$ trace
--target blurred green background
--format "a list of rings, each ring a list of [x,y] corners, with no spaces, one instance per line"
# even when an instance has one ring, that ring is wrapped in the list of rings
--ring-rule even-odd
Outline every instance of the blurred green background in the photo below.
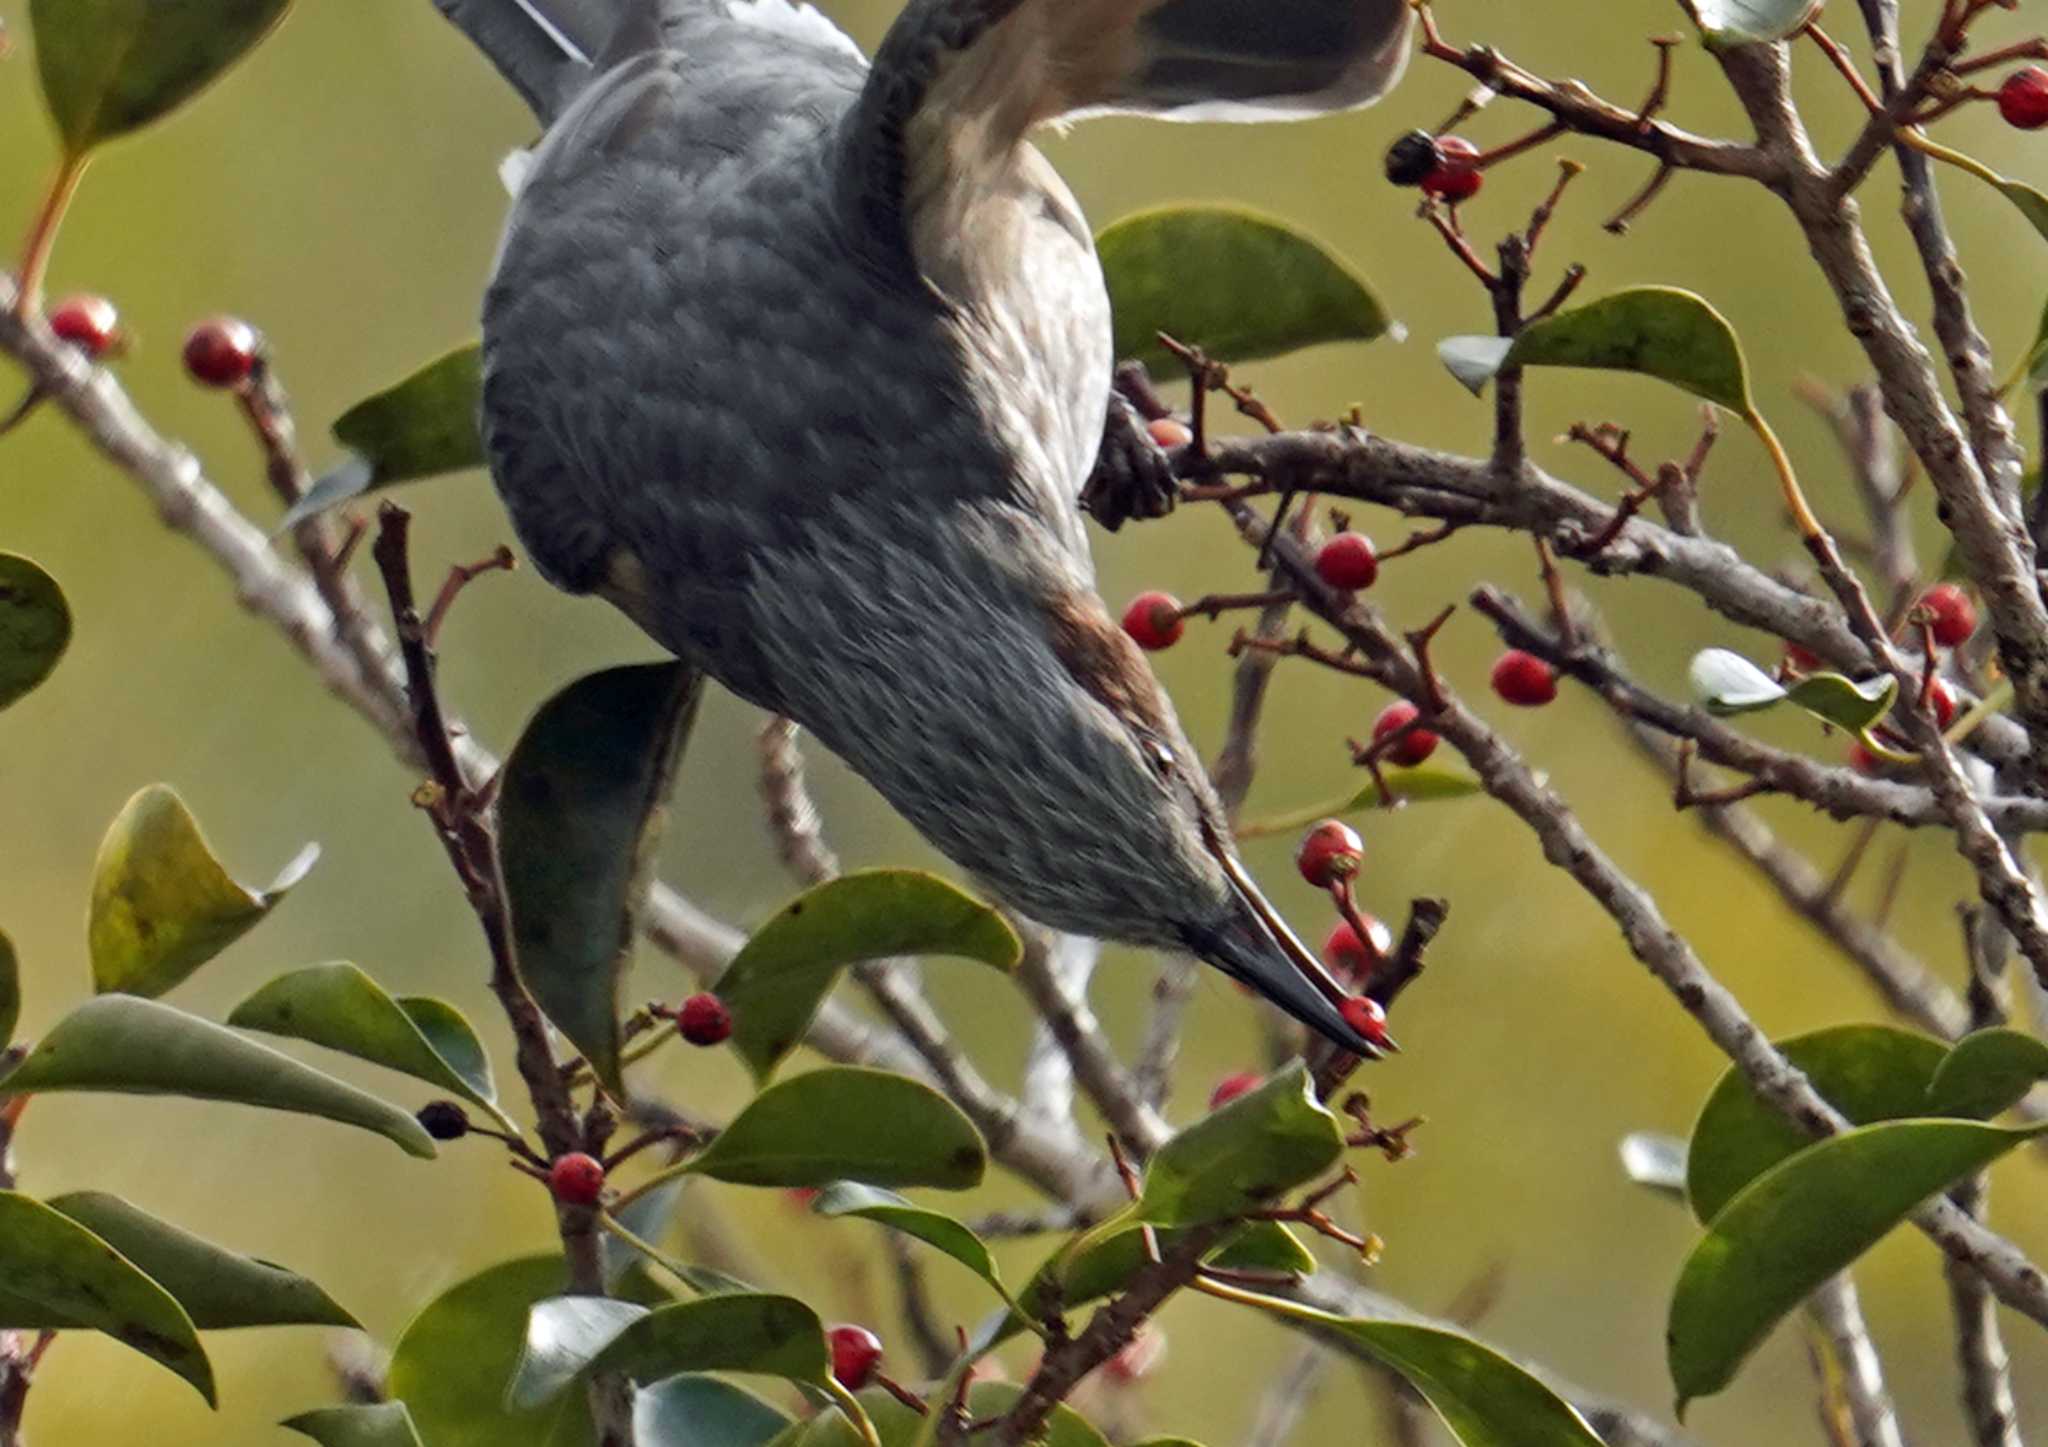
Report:
[[[32,1033],[87,989],[82,936],[89,864],[105,824],[136,787],[174,782],[241,875],[259,880],[309,837],[326,847],[313,877],[263,926],[179,992],[178,1004],[216,1017],[280,968],[348,957],[392,987],[447,995],[497,1041],[501,1078],[511,1075],[484,987],[481,944],[438,848],[406,796],[414,781],[264,625],[241,613],[221,576],[52,415],[0,443],[0,544],[49,565],[71,592],[78,638],[52,684],[7,714],[0,815],[9,821],[0,911],[24,962]],[[160,127],[116,146],[92,168],[59,245],[51,285],[104,292],[119,304],[140,348],[121,365],[142,409],[199,451],[211,473],[257,519],[276,514],[249,440],[221,399],[182,377],[178,339],[195,319],[231,310],[259,323],[294,390],[315,466],[332,460],[324,426],[339,409],[471,333],[504,202],[498,158],[531,138],[532,123],[486,65],[421,0],[303,0],[280,32],[213,91]],[[1404,1054],[1370,1084],[1382,1108],[1429,1117],[1419,1156],[1396,1170],[1365,1161],[1356,1221],[1388,1241],[1372,1281],[1425,1307],[1440,1306],[1488,1266],[1505,1273],[1487,1330],[1590,1385],[1659,1410],[1670,1400],[1660,1341],[1666,1297],[1693,1232],[1681,1213],[1622,1179],[1616,1138],[1634,1128],[1683,1130],[1721,1066],[1694,1026],[1625,954],[1614,929],[1483,800],[1415,809],[1367,822],[1369,902],[1395,919],[1413,894],[1438,893],[1455,907],[1425,983],[1403,1001]],[[284,1116],[128,1099],[55,1098],[37,1103],[19,1139],[24,1188],[49,1193],[93,1185],[322,1281],[387,1341],[437,1289],[552,1239],[546,1204],[490,1148],[455,1146],[437,1164],[402,1158],[387,1142]],[[1095,122],[1048,143],[1098,226],[1128,209],[1181,198],[1238,201],[1300,221],[1349,257],[1379,286],[1407,341],[1323,350],[1241,371],[1291,423],[1353,404],[1375,429],[1466,451],[1483,445],[1488,414],[1440,371],[1433,342],[1488,314],[1471,282],[1378,173],[1385,143],[1403,128],[1436,124],[1466,89],[1458,75],[1420,64],[1381,109],[1285,128]],[[1862,377],[1860,362],[1781,207],[1732,183],[1682,177],[1624,241],[1598,229],[1649,172],[1647,161],[1582,144],[1548,149],[1493,177],[1465,214],[1483,237],[1526,220],[1563,149],[1591,166],[1545,243],[1539,288],[1572,260],[1588,263],[1590,297],[1632,282],[1679,282],[1714,299],[1744,334],[1759,390],[1822,503],[1843,514],[1850,497],[1827,432],[1787,396],[1805,373],[1839,384]],[[1581,693],[1499,722],[1571,798],[1597,839],[1655,892],[1711,964],[1774,1034],[1881,1011],[1805,928],[1684,818]],[[139,1357],[91,1335],[66,1335],[38,1379],[27,1421],[37,1443],[255,1444],[287,1440],[271,1423],[329,1398],[322,1339],[311,1330],[216,1334],[224,1407],[211,1415],[186,1388]],[[530,572],[490,580],[466,599],[444,637],[446,693],[484,739],[503,749],[536,702],[574,674],[651,649],[605,607],[548,591]],[[789,892],[757,819],[751,735],[756,716],[715,696],[692,743],[666,848],[665,875],[728,917],[757,920]],[[1167,1366],[1125,1403],[1158,1429],[1240,1441],[1263,1383],[1296,1349],[1287,1334],[1205,1302],[1167,1313]],[[1486,39],[1545,73],[1633,102],[1651,78],[1649,35],[1676,29],[1676,7],[1581,3],[1499,6],[1446,0],[1441,19],[1454,39]],[[718,1213],[760,1278],[895,1336],[873,1228],[815,1222],[779,1198],[722,1187],[691,1208]],[[1939,1262],[1909,1231],[1872,1255],[1859,1274],[1910,1437],[1963,1441]],[[1383,700],[1332,675],[1278,673],[1251,814],[1307,804],[1355,783],[1341,740],[1363,732]],[[1981,312],[2003,362],[2025,343],[2040,305],[2041,241],[2001,204],[1963,178],[1943,179]],[[1649,383],[1549,375],[1530,388],[1538,459],[1603,494],[1617,479],[1549,440],[1574,419],[1611,417],[1635,428],[1640,456],[1681,452],[1691,444],[1695,411]],[[1142,586],[1193,594],[1253,583],[1249,558],[1212,510],[1097,539],[1104,590],[1114,605]],[[1787,1328],[1722,1396],[1695,1404],[1701,1439],[1725,1444],[1814,1440],[1805,1349]],[[1770,647],[1654,582],[1593,585],[1640,672],[1676,688],[1686,658],[1709,641],[1769,656]],[[1377,597],[1397,618],[1418,622],[1482,578],[1533,594],[1528,546],[1464,535],[1388,570]],[[0,70],[0,209],[24,227],[55,153],[35,86],[23,0],[0,0],[19,46]],[[1759,450],[1744,436],[1722,442],[1704,490],[1710,526],[1767,564],[1794,552]],[[1174,1111],[1199,1111],[1212,1082],[1256,1062],[1258,1032],[1241,996],[1206,977],[1195,1010]],[[421,569],[470,559],[509,535],[480,477],[415,486]],[[856,863],[931,863],[930,852],[857,781],[818,759],[814,781],[835,842]],[[1905,939],[1959,978],[1954,906],[1966,886],[1938,837],[1911,840],[1912,866],[1894,918]],[[935,994],[998,1079],[1014,1079],[1025,1014],[985,972],[937,968]],[[1196,739],[1213,746],[1226,702],[1225,627],[1197,626],[1160,664]],[[2048,1258],[2043,1164],[2029,1157],[2003,1166],[1994,1200],[2001,1227]],[[710,1114],[744,1098],[723,1055],[670,1051],[657,1072],[662,1089]],[[1301,1441],[1375,1440],[1379,1417],[1348,1370],[1327,1377]],[[1741,133],[1716,71],[1696,46],[1680,51],[1675,113],[1687,126]],[[1924,315],[1887,169],[1866,190],[1868,221],[1909,313]],[[2026,140],[1975,111],[1952,125],[1953,139],[2009,172],[2038,182],[2045,168]],[[1115,956],[1096,987],[1109,1027],[1129,1042],[1142,1024],[1148,961]],[[1840,84],[1810,50],[1798,74],[1825,147],[1840,147],[1858,117]],[[1449,628],[1440,653],[1455,684],[1481,696],[1494,643],[1475,617]],[[1288,867],[1284,841],[1252,847],[1252,860],[1306,930],[1321,933],[1324,911]],[[2048,1353],[2038,1331],[2013,1320],[2022,1417],[2048,1415]],[[1845,840],[1797,807],[1766,810],[1829,865]],[[838,0],[837,19],[872,48],[894,7],[887,0]],[[940,1263],[933,1274],[950,1312],[972,1321],[987,1303]],[[1464,129],[1489,144],[1530,118],[1498,106]],[[647,962],[636,997],[675,992],[675,973]],[[1407,531],[1398,518],[1365,516],[1384,544]],[[1909,4],[1909,33],[1919,34],[1936,7]],[[1792,728],[1782,734],[1831,752],[1838,744]],[[1005,1180],[981,1204],[1025,1196]]]

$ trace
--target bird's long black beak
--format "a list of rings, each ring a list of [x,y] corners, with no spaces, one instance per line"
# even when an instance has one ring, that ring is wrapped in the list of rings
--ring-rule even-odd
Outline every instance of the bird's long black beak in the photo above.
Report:
[[[1349,994],[1287,925],[1222,841],[1212,840],[1211,848],[1227,876],[1237,908],[1221,928],[1190,944],[1196,953],[1329,1041],[1366,1058],[1378,1058],[1398,1048],[1391,1039],[1377,1043],[1364,1037],[1343,1018],[1338,1006]]]

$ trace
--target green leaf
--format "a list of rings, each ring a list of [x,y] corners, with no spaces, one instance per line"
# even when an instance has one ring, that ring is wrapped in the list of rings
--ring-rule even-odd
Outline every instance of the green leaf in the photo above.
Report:
[[[423,1447],[405,1403],[395,1401],[318,1409],[299,1414],[280,1423],[282,1427],[310,1438],[326,1447]]]
[[[1332,1334],[1347,1338],[1413,1385],[1429,1402],[1464,1447],[1597,1447],[1600,1441],[1577,1411],[1532,1375],[1476,1340],[1457,1332],[1401,1322],[1342,1317],[1282,1302],[1275,1310],[1291,1319],[1317,1323]]]
[[[11,940],[4,932],[0,932],[0,1050],[12,1043],[13,1033],[19,1022],[21,1000],[18,957]]]
[[[1192,1439],[1179,1436],[1158,1436],[1145,1438],[1131,1446],[1133,1447],[1203,1447]]]
[[[773,1376],[822,1387],[830,1380],[830,1364],[823,1326],[813,1309],[791,1297],[765,1294],[724,1294],[649,1310],[603,1298],[563,1297],[535,1304],[528,1319],[525,1348],[510,1390],[511,1403],[529,1408],[547,1401],[587,1373],[618,1373],[639,1381],[654,1381],[683,1372],[732,1371]]]
[[[100,1331],[172,1370],[199,1391],[209,1405],[217,1405],[213,1374],[189,1316],[167,1291],[90,1230],[47,1205],[15,1192],[0,1190],[0,1274],[8,1304],[26,1303],[71,1327]]]
[[[856,1067],[831,1067],[801,1075],[762,1091],[707,1148],[678,1169],[737,1184],[789,1187],[824,1186],[843,1180],[890,1187],[927,1186],[957,1190],[979,1185],[986,1167],[986,1149],[972,1122],[941,1094],[907,1077]]]
[[[855,1217],[875,1221],[923,1241],[974,1272],[1006,1302],[1014,1304],[989,1248],[973,1231],[951,1216],[919,1206],[894,1193],[852,1182],[838,1182],[824,1189],[812,1204],[815,1212],[828,1217]]]
[[[635,1395],[633,1409],[634,1440],[638,1447],[760,1447],[791,1426],[790,1417],[746,1390],[714,1377],[681,1374],[642,1389]]]
[[[103,141],[140,128],[163,116],[211,82],[265,36],[284,14],[289,0],[29,0],[43,92],[69,157],[81,157]]]
[[[1713,48],[1781,41],[1799,33],[1820,9],[1821,0],[1693,0],[1705,41]]]
[[[280,1423],[282,1427],[313,1439],[326,1447],[421,1447],[421,1442],[405,1403],[395,1401],[325,1408],[299,1414]]]
[[[1992,183],[2021,213],[2044,239],[2048,239],[2048,195],[2020,182],[1998,177]]]
[[[1863,1126],[1813,1144],[1746,1184],[1713,1219],[1684,1266],[1671,1303],[1667,1339],[1669,1364],[1681,1415],[1688,1400],[1719,1391],[1780,1319],[1904,1220],[1919,1204],[2048,1127],[2015,1131],[1963,1120],[1908,1119]]]
[[[1529,326],[1505,349],[1492,338],[1452,338],[1438,348],[1447,366],[1475,393],[1499,371],[1512,366],[1547,366],[1626,371],[1657,378],[1747,417],[1752,411],[1745,365],[1738,341],[1726,320],[1699,296],[1671,287],[1632,288]]]
[[[318,845],[308,845],[260,892],[241,885],[220,865],[183,800],[167,785],[150,785],[130,798],[102,841],[95,864],[88,921],[88,938],[95,990],[153,997],[167,992],[258,923],[310,869],[319,856]]]
[[[1633,1182],[1682,1202],[1686,1195],[1687,1146],[1685,1142],[1677,1137],[1659,1133],[1638,1131],[1629,1134],[1620,1141],[1619,1151],[1624,1171]]]
[[[229,1251],[147,1213],[114,1195],[87,1191],[52,1197],[44,1204],[95,1234],[170,1294],[200,1330],[302,1324],[356,1327],[360,1324],[315,1283],[282,1267]],[[65,1313],[38,1312],[34,1303],[14,1294],[0,1283],[0,1328],[61,1327],[73,1324]]]
[[[845,965],[904,954],[952,955],[981,961],[1007,972],[1022,956],[1018,935],[995,910],[941,878],[912,870],[871,870],[848,874],[807,891],[776,912],[742,947],[714,988],[734,1015],[733,1042],[758,1080],[765,1080],[801,1038]]]
[[[1377,783],[1369,783],[1348,796],[1242,825],[1234,833],[1239,840],[1296,832],[1324,818],[1402,807],[1407,804],[1434,802],[1468,798],[1484,791],[1477,778],[1465,772],[1425,765],[1407,768],[1382,764],[1381,774],[1388,788],[1384,796]]]
[[[57,582],[33,560],[10,553],[0,553],[0,711],[5,709],[37,687],[50,674],[68,646],[72,632],[72,619],[68,604]]]
[[[379,1133],[414,1155],[432,1158],[436,1147],[412,1115],[230,1030],[155,1001],[113,994],[88,1001],[56,1024],[15,1071],[0,1079],[0,1094],[73,1091],[186,1096],[318,1116]]]
[[[285,512],[276,529],[281,533],[352,498],[402,482],[485,466],[486,461],[477,422],[481,404],[481,348],[473,342],[444,354],[345,411],[332,426],[332,435],[352,455],[320,478]]]
[[[543,1254],[502,1262],[462,1281],[435,1298],[407,1326],[395,1345],[388,1375],[390,1394],[408,1404],[422,1438],[433,1447],[568,1447],[569,1443],[595,1444],[586,1408],[580,1401],[569,1401],[561,1411],[517,1411],[508,1404],[507,1390],[523,1351],[529,1309],[537,1302],[560,1295],[568,1286],[567,1268],[559,1254]],[[557,1417],[569,1417],[562,1436],[556,1436]]]
[[[1257,1088],[1202,1117],[1167,1141],[1148,1163],[1134,1218],[1157,1225],[1192,1226],[1263,1208],[1287,1190],[1314,1180],[1342,1159],[1344,1136],[1333,1115],[1313,1099],[1307,1067],[1298,1059]]]
[[[235,1008],[228,1018],[229,1025],[307,1041],[415,1077],[480,1105],[503,1122],[483,1045],[465,1018],[455,1008],[439,1000],[417,997],[394,1000],[366,973],[352,963],[338,962],[300,969],[275,978]]]
[[[2048,1044],[2015,1029],[1995,1028],[1974,1032],[1956,1044],[1942,1061],[1928,1085],[1926,1114],[1988,1119],[2014,1106],[2041,1080],[2048,1077]]]
[[[1143,1227],[1134,1225],[1083,1245],[1077,1253],[1065,1245],[1040,1265],[1018,1297],[1036,1320],[1056,1310],[1064,1312],[1119,1291],[1148,1260],[1143,1243]],[[1231,1269],[1307,1274],[1316,1269],[1316,1258],[1280,1223],[1259,1222],[1231,1233],[1204,1262]],[[1022,1330],[1025,1323],[1015,1317],[990,1321],[990,1347]],[[1155,1234],[1162,1254],[1172,1251],[1186,1235],[1182,1230],[1162,1229]]]
[[[1097,236],[1097,250],[1112,303],[1115,355],[1162,369],[1179,369],[1180,363],[1156,339],[1161,331],[1222,361],[1245,362],[1279,355],[1322,342],[1374,339],[1388,330],[1389,319],[1362,278],[1319,243],[1279,221],[1239,209],[1216,207],[1168,207],[1125,216]]]
[[[1805,676],[1788,686],[1787,696],[1790,701],[1826,722],[1857,733],[1871,726],[1891,711],[1897,695],[1897,679],[1888,674],[1857,682],[1837,673],[1821,672]]]
[[[619,997],[676,760],[701,691],[702,675],[678,663],[613,668],[581,678],[547,700],[528,725],[502,771],[497,813],[504,884],[519,972],[540,1008],[584,1056],[598,1077],[614,1094],[623,1093]]]
[[[1887,1026],[1854,1025],[1829,1028],[1775,1043],[1790,1063],[1806,1074],[1814,1088],[1849,1119],[1860,1124],[1927,1114],[1926,1092],[1947,1050],[1939,1040]],[[1692,1132],[1687,1165],[1687,1194],[1696,1218],[1703,1223],[1712,1220],[1741,1188],[1778,1163],[1811,1145],[1813,1140],[1752,1092],[1740,1072],[1731,1067],[1711,1091]]]

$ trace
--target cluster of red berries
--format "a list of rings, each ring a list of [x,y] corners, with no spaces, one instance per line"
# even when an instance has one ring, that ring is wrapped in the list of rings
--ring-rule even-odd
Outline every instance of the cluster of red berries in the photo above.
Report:
[[[254,374],[262,359],[264,344],[261,335],[245,321],[225,316],[207,320],[194,327],[183,343],[182,359],[189,376],[205,386],[226,389],[242,387]],[[46,313],[52,333],[94,361],[121,354],[128,340],[113,302],[95,294],[80,294],[62,300]]]
[[[1478,193],[1483,183],[1480,151],[1470,142],[1455,136],[1438,136],[1418,129],[1401,137],[1389,149],[1385,159],[1386,178],[1397,186],[1414,187],[1451,204],[1462,203]]]
[[[1171,647],[1184,635],[1187,610],[1174,595],[1157,590],[1141,593],[1130,602],[1122,616],[1121,625],[1126,634],[1143,649],[1156,652]],[[1318,576],[1330,586],[1352,592],[1371,587],[1378,577],[1378,559],[1370,538],[1345,530],[1324,542],[1313,562]],[[1149,423],[1154,439],[1163,447],[1185,446],[1193,438],[1184,425],[1170,418]]]
[[[1296,853],[1297,868],[1307,882],[1330,893],[1341,911],[1351,913],[1352,883],[1363,863],[1363,841],[1354,829],[1333,818],[1314,825],[1304,837]],[[1354,1030],[1377,1045],[1391,1045],[1384,1009],[1378,1002],[1365,995],[1353,995],[1339,1005],[1340,1014]],[[1325,951],[1340,944],[1356,949],[1362,957],[1368,950],[1357,929],[1346,925],[1347,940],[1342,940],[1334,930]],[[1360,915],[1368,934],[1378,934],[1378,922]]]
[[[1940,583],[1927,590],[1916,603],[1914,614],[1924,618],[1935,647],[1952,649],[1966,643],[1975,633],[1979,622],[1976,604],[1961,587],[1953,583]],[[1925,699],[1939,727],[1946,730],[1960,712],[1960,698],[1947,682],[1937,676],[1929,681]],[[1888,763],[1858,739],[1849,745],[1847,761],[1857,772],[1873,776],[1884,772]],[[1787,645],[1787,663],[1803,672],[1817,668],[1820,662],[1810,651],[1795,645]],[[1875,731],[1879,736],[1896,741],[1890,730],[1881,726]],[[2048,86],[2048,73],[2041,73],[2044,86]]]
[[[1997,102],[2001,115],[2008,124],[2023,130],[2033,130],[2048,127],[2048,71],[2036,66],[2027,66],[2009,75],[1997,93]]]

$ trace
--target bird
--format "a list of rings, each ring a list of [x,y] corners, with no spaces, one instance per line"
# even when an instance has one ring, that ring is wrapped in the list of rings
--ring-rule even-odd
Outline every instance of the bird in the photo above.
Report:
[[[1188,953],[1220,969],[1336,1045],[1369,1058],[1383,1052],[1341,1012],[1348,994],[1269,902],[1241,861],[1222,807],[1159,681],[1097,595],[1081,493],[1104,524],[1172,505],[1171,471],[1112,380],[1111,312],[1090,230],[1074,197],[1030,138],[1036,129],[1110,111],[1192,120],[1279,120],[1353,108],[1383,97],[1405,69],[1413,15],[1407,0],[908,0],[870,60],[820,11],[794,0],[435,0],[527,100],[545,130],[506,178],[515,195],[484,295],[481,431],[492,475],[523,547],[550,583],[611,602],[665,648],[752,704],[792,719],[863,777],[941,853],[1024,917],[1064,932]]]

